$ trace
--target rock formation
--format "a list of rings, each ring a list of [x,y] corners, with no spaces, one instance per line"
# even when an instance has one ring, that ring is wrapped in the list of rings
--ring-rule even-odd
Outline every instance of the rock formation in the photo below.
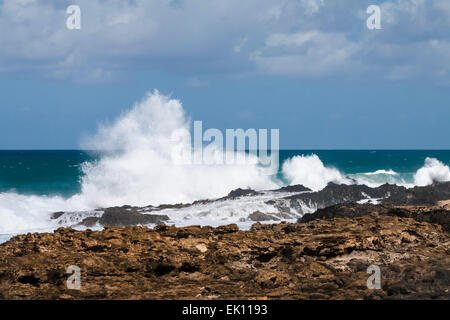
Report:
[[[160,225],[152,229],[143,226],[125,227],[108,227],[101,231],[77,231],[70,228],[61,228],[52,233],[18,235],[0,246],[0,299],[264,299],[450,299],[450,238],[448,228],[448,211],[437,212],[420,208],[347,204],[318,211],[315,215],[309,215],[296,224],[284,223],[265,225],[257,223],[248,231],[240,231],[235,224],[216,228],[195,226],[179,228]],[[71,264],[81,268],[81,290],[67,289],[66,281],[70,275],[65,272]],[[381,289],[369,289],[367,268],[373,264],[381,268]],[[440,213],[445,216],[444,221],[437,218]]]

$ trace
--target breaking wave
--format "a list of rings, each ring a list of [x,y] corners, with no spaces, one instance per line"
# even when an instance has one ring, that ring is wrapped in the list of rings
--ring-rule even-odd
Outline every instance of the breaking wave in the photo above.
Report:
[[[376,170],[375,172],[371,172],[365,173],[364,174],[369,176],[376,175],[387,175],[398,176],[399,174],[391,169],[387,170],[386,170],[380,169],[382,170]]]
[[[191,202],[195,200],[220,197],[239,187],[249,187],[255,189],[266,189],[275,188],[279,185],[261,169],[257,161],[249,161],[244,164],[225,165],[215,164],[214,153],[206,151],[204,157],[211,155],[212,159],[203,159],[203,163],[212,164],[193,164],[188,161],[183,162],[183,155],[190,155],[191,147],[191,139],[189,123],[180,102],[160,94],[156,91],[147,95],[143,101],[137,104],[129,111],[118,118],[113,124],[102,126],[97,134],[83,145],[86,149],[109,150],[98,162],[86,164],[83,168],[84,174],[82,181],[82,194],[90,205],[103,207],[127,204],[142,206],[151,204]]]
[[[285,161],[282,166],[282,171],[283,177],[287,180],[289,184],[301,184],[315,191],[321,190],[330,182],[341,184],[351,184],[352,180],[348,178],[337,169],[332,167],[326,167],[317,155],[313,154],[308,156],[303,155],[294,157]]]
[[[425,158],[425,165],[417,171],[414,175],[414,184],[418,186],[423,186],[431,184],[437,181],[450,181],[450,168],[446,165],[441,162],[437,159],[433,158]]]
[[[101,207],[119,206],[124,204],[138,206],[181,203],[191,202],[195,200],[221,197],[227,195],[229,191],[240,187],[256,189],[273,189],[282,185],[275,178],[267,175],[265,171],[251,155],[247,155],[248,161],[231,165],[216,164],[213,146],[204,150],[204,164],[194,164],[184,161],[183,155],[190,154],[191,150],[190,126],[180,101],[165,96],[156,91],[148,93],[145,98],[131,109],[120,116],[111,124],[104,124],[99,127],[97,134],[85,140],[82,146],[87,149],[103,150],[103,154],[99,161],[82,164],[81,193],[67,199],[55,197],[27,196],[9,192],[0,194],[0,234],[47,227],[51,212],[62,211],[92,210]]]

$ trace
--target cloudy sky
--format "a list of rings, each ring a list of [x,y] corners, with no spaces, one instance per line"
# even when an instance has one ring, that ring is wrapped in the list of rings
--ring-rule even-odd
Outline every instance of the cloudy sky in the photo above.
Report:
[[[98,123],[113,118],[142,98],[146,92],[155,89],[181,100],[192,120],[202,120],[204,128],[279,128],[281,148],[446,148],[450,147],[450,1],[445,0],[175,0],[0,0],[0,149],[78,148],[81,135],[94,131]],[[366,8],[373,3],[381,7],[381,30],[368,30]],[[81,30],[68,30],[66,8],[74,3],[81,8]]]

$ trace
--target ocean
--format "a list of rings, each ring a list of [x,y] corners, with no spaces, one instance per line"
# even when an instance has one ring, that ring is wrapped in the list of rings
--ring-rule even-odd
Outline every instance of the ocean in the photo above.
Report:
[[[0,150],[0,193],[15,193],[25,195],[70,197],[81,192],[81,182],[83,174],[83,164],[95,162],[101,158],[98,152],[75,150]],[[414,175],[424,164],[426,158],[434,158],[446,165],[450,165],[450,150],[280,150],[280,164],[296,156],[302,155],[306,156],[317,155],[325,167],[334,167],[344,175],[358,179],[366,179],[370,182],[377,183],[383,183],[414,184]],[[282,165],[279,165],[279,177],[282,178]]]
[[[165,203],[185,203],[201,199],[220,198],[237,187],[267,190],[290,184],[302,184],[314,190],[321,190],[328,182],[365,184],[371,186],[378,186],[385,183],[397,184],[409,187],[429,184],[435,181],[450,181],[450,150],[280,150],[280,164],[278,174],[270,177],[261,176],[254,166],[242,168],[238,166],[223,167],[205,166],[187,167],[170,164],[151,154],[135,150],[117,154],[102,154],[98,152],[75,150],[53,151],[25,151],[15,150],[11,151],[0,151],[0,241],[4,241],[15,234],[38,231],[50,231],[58,226],[50,221],[50,215],[56,211],[86,212],[86,216],[93,215],[94,209],[118,205],[157,205]],[[262,208],[251,200],[245,199],[238,203],[228,204],[213,208],[200,208],[212,212],[204,222],[195,219],[192,210],[178,214],[174,220],[175,225],[184,225],[201,223],[222,224],[239,221],[243,216],[239,211],[245,213]]]

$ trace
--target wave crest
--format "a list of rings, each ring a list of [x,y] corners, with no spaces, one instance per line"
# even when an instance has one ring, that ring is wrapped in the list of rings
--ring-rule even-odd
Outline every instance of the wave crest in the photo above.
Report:
[[[321,190],[330,182],[341,184],[350,184],[354,182],[350,179],[346,178],[338,169],[331,167],[326,167],[318,156],[314,154],[307,156],[302,155],[294,157],[285,161],[282,166],[282,173],[289,184],[301,184],[315,191]]]
[[[414,176],[414,184],[418,186],[424,186],[432,184],[434,182],[446,181],[450,181],[450,168],[446,165],[437,159],[426,157],[424,166],[417,171]]]
[[[189,154],[191,150],[190,128],[180,101],[164,96],[156,90],[152,93],[148,93],[144,100],[137,104],[129,111],[121,115],[113,124],[101,126],[97,135],[91,138],[85,146],[89,148],[114,151],[110,154],[105,154],[97,163],[87,164],[83,167],[82,194],[92,206],[111,206],[127,204],[141,206],[153,204],[189,202],[200,199],[220,197],[239,187],[250,187],[256,189],[270,189],[279,186],[263,172],[256,161],[244,164],[228,165],[215,165],[214,159],[204,159],[204,164],[184,164],[180,161],[179,154]],[[204,155],[214,157],[214,153],[204,151]]]

